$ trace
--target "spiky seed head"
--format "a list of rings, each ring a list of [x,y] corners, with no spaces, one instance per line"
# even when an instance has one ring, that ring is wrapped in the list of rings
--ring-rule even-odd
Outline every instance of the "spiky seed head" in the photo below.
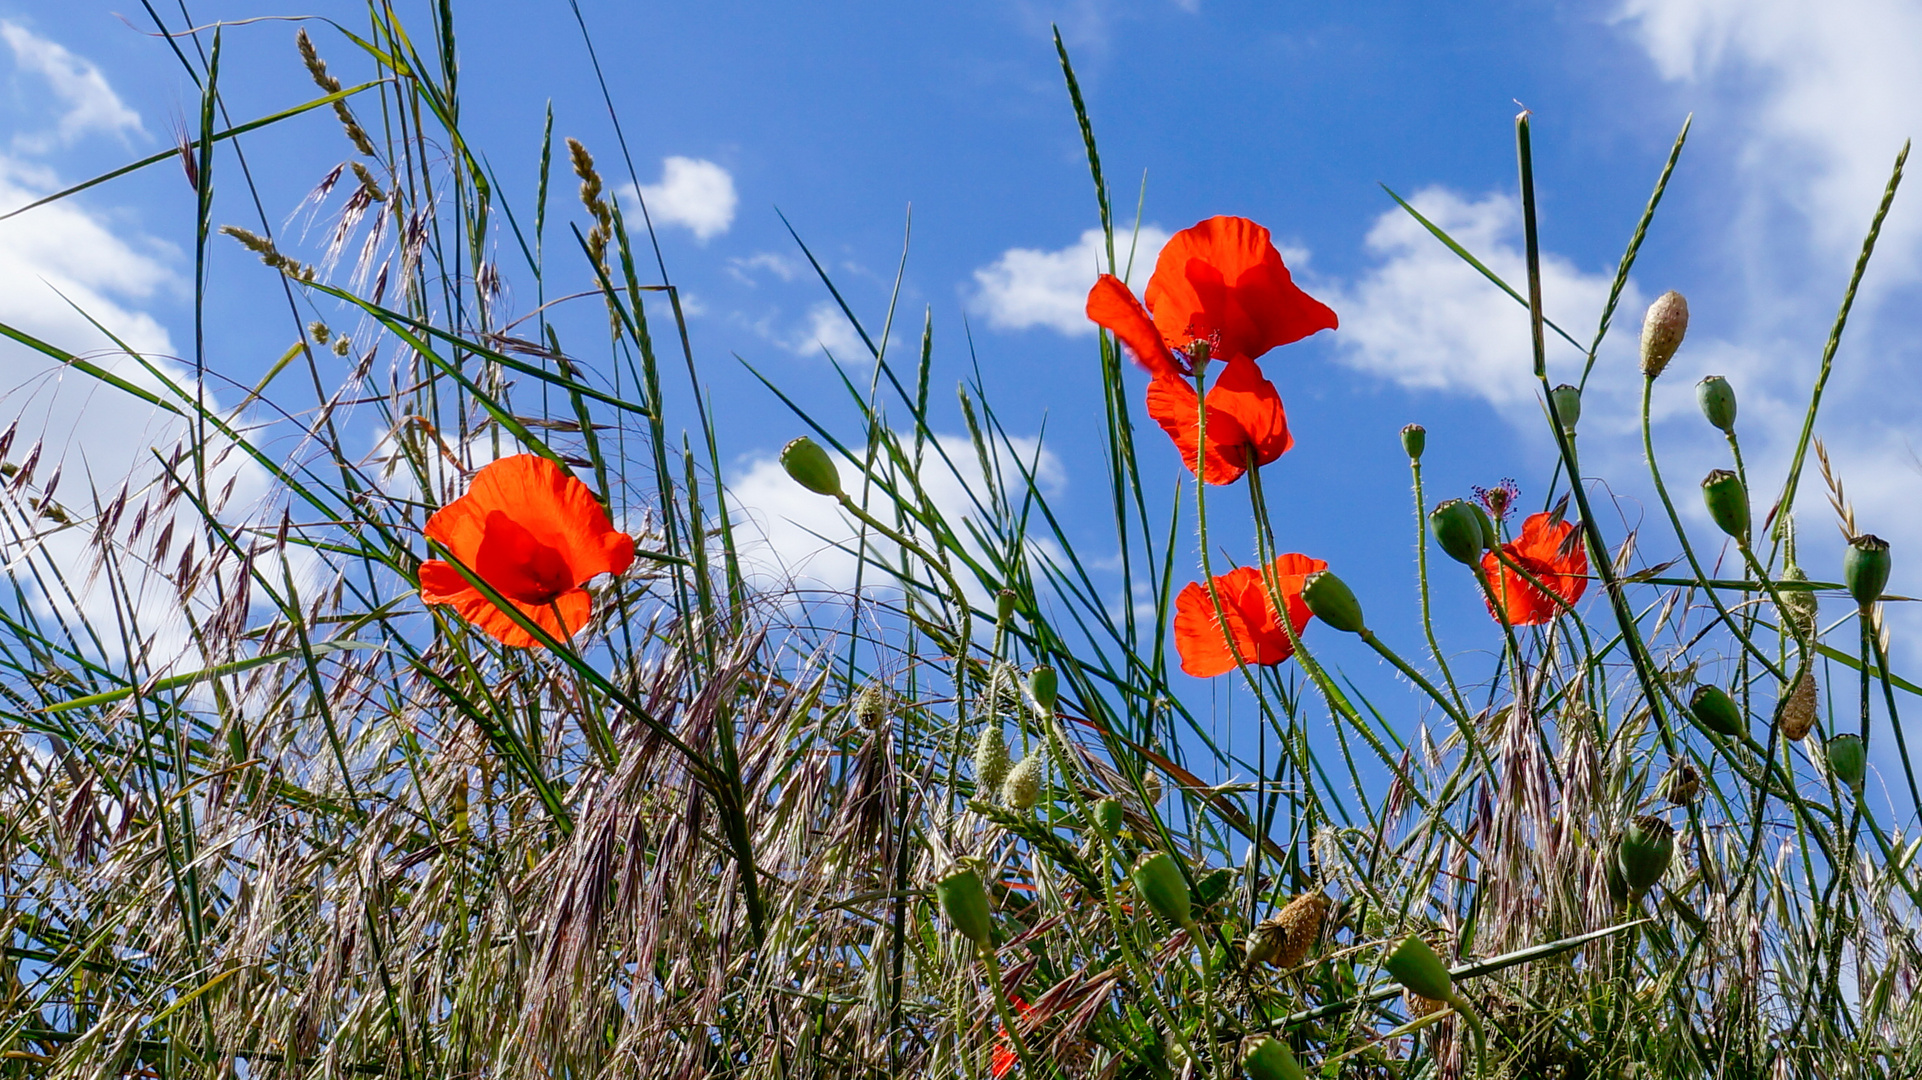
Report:
[[[1778,589],[1783,617],[1802,633],[1803,637],[1812,641],[1816,633],[1819,619],[1819,601],[1812,589]],[[1808,575],[1799,566],[1791,564],[1785,571],[1783,577],[1786,582],[1808,582]]]
[[[1325,917],[1331,903],[1325,895],[1317,891],[1299,895],[1287,905],[1271,920],[1284,931],[1284,939],[1275,961],[1276,966],[1283,969],[1292,969],[1302,964],[1318,937]]]
[[[877,731],[886,724],[889,718],[888,694],[878,683],[870,683],[863,688],[856,699],[853,710],[855,722],[862,728],[869,731]]]
[[[1646,379],[1653,379],[1659,376],[1671,360],[1685,337],[1689,319],[1688,305],[1681,293],[1671,290],[1657,298],[1646,313],[1640,344],[1640,367]]]
[[[998,723],[984,724],[977,738],[973,756],[973,763],[977,795],[984,798],[1001,791],[1003,783],[1009,778],[1011,763],[1008,748]]]
[[[1798,677],[1790,693],[1781,703],[1778,713],[1778,725],[1783,735],[1792,741],[1800,741],[1809,734],[1815,719],[1817,703],[1817,686],[1812,671],[1804,670]]]
[[[1701,792],[1701,777],[1693,765],[1685,761],[1678,761],[1666,776],[1663,783],[1663,794],[1671,804],[1680,806],[1693,803]]]
[[[1042,755],[1037,751],[1027,755],[1007,773],[1001,787],[1001,796],[1003,804],[1012,810],[1021,811],[1029,810],[1037,803],[1040,792],[1043,769]]]

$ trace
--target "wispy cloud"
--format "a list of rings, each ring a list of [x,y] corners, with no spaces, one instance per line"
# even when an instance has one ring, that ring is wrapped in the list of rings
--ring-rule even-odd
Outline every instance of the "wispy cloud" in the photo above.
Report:
[[[987,317],[989,325],[997,329],[1018,330],[1041,327],[1072,336],[1092,335],[1096,329],[1084,314],[1089,289],[1108,265],[1106,243],[1102,230],[1089,229],[1073,244],[1055,251],[1013,247],[1005,252],[993,263],[974,272],[975,290],[970,307]],[[1132,283],[1145,280],[1169,234],[1156,226],[1143,226],[1136,244],[1129,278]],[[1127,237],[1117,236],[1117,260],[1128,263]]]
[[[639,186],[638,191],[654,224],[687,228],[702,243],[729,230],[734,218],[738,200],[732,176],[725,168],[711,161],[676,156],[664,159],[661,182]],[[636,188],[632,185],[624,185],[624,199],[634,200]]]
[[[33,153],[43,152],[56,144],[70,144],[87,135],[98,133],[126,137],[143,131],[140,115],[121,100],[96,64],[10,20],[0,20],[0,38],[8,45],[18,70],[43,78],[56,108],[47,110],[54,115],[55,127],[50,131],[15,134],[15,149]]]

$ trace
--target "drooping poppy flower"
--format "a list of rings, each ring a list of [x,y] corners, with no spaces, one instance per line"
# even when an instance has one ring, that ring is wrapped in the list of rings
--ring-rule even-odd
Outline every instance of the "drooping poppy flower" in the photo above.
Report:
[[[1211,484],[1233,483],[1250,464],[1269,464],[1292,446],[1280,397],[1254,361],[1274,348],[1339,324],[1334,312],[1296,287],[1266,229],[1242,217],[1214,217],[1174,235],[1162,249],[1142,304],[1119,278],[1102,274],[1089,294],[1086,311],[1091,319],[1114,334],[1152,375],[1148,411],[1179,446],[1187,465]],[[1196,346],[1205,346],[1209,357],[1227,364],[1208,395],[1206,468],[1197,470],[1199,413],[1192,378]]]
[[[1244,664],[1270,666],[1287,660],[1295,650],[1288,631],[1282,626],[1259,567],[1240,567],[1213,578],[1227,632],[1206,586],[1191,581],[1177,597],[1174,633],[1183,671],[1196,677],[1210,677],[1236,670],[1235,656],[1229,645],[1229,633]],[[1301,594],[1306,576],[1327,569],[1327,562],[1296,553],[1279,555],[1271,565],[1297,638],[1312,617]]]
[[[993,1080],[1005,1080],[1019,1062],[1018,1054],[1014,1049],[1007,1032],[1003,1030],[998,1032],[991,1056],[990,1073]],[[1017,1021],[1031,1012],[1032,1007],[1018,996],[1010,995],[1009,1000],[1017,1016]]]
[[[625,572],[635,556],[632,538],[612,528],[606,513],[586,484],[547,458],[528,453],[496,460],[476,472],[466,494],[430,516],[424,533],[546,631],[564,641],[586,624],[592,604],[583,585],[600,574]],[[429,604],[449,604],[464,618],[505,645],[526,647],[537,641],[445,561],[430,558],[419,567],[422,599]]]
[[[1561,599],[1571,604],[1582,596],[1587,584],[1588,558],[1574,523],[1554,520],[1552,513],[1540,512],[1525,519],[1519,537],[1501,546],[1501,551]],[[1511,625],[1536,625],[1552,621],[1560,608],[1555,599],[1504,564],[1493,551],[1483,554],[1481,571]],[[1499,618],[1493,604],[1488,604],[1491,617]]]

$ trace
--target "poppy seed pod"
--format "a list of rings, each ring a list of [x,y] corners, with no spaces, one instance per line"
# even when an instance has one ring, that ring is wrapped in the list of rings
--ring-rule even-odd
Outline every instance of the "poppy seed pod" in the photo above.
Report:
[[[1745,488],[1737,474],[1729,470],[1718,469],[1710,472],[1702,481],[1702,492],[1705,504],[1713,521],[1726,534],[1743,546],[1748,542],[1750,523],[1749,504]]]
[[[1858,795],[1863,791],[1866,766],[1866,747],[1860,735],[1845,733],[1827,739],[1826,750],[1827,760],[1832,773]]]
[[[1096,828],[1105,835],[1111,838],[1118,836],[1124,825],[1124,810],[1119,800],[1108,796],[1098,801],[1093,808],[1093,817]]]
[[[1249,1038],[1242,1055],[1242,1067],[1250,1080],[1305,1080],[1306,1075],[1290,1049],[1284,1043],[1270,1036],[1262,1035]]]
[[[1864,610],[1876,602],[1886,586],[1890,574],[1891,562],[1888,543],[1873,535],[1864,534],[1853,538],[1844,559],[1844,581],[1851,595]]]
[[[1791,691],[1778,706],[1777,723],[1783,735],[1792,741],[1802,741],[1813,727],[1817,704],[1817,684],[1812,672],[1805,669],[1799,675]]]
[[[1397,945],[1384,962],[1384,967],[1393,978],[1408,991],[1420,996],[1445,1001],[1453,996],[1452,977],[1443,959],[1418,935],[1410,935]]]
[[[801,436],[789,442],[782,450],[780,456],[781,465],[791,478],[805,488],[818,494],[838,498],[843,494],[837,467],[828,452],[807,436]]]
[[[1737,412],[1736,397],[1731,385],[1726,378],[1720,375],[1709,375],[1698,383],[1698,402],[1705,418],[1715,427],[1726,433],[1733,433]]]
[[[1478,562],[1483,551],[1489,549],[1488,537],[1492,530],[1486,515],[1478,506],[1460,499],[1454,499],[1440,503],[1430,515],[1430,522],[1437,542],[1450,557],[1466,565],[1473,565]]]
[[[987,895],[977,872],[972,868],[963,866],[953,870],[937,881],[935,888],[937,900],[944,915],[961,935],[979,945],[986,945],[991,941],[992,922]]]
[[[1003,588],[997,593],[996,614],[997,623],[1006,623],[1014,613],[1017,596],[1014,590]]]
[[[1671,290],[1658,297],[1647,310],[1640,340],[1640,368],[1646,379],[1654,379],[1660,375],[1672,358],[1685,337],[1689,318],[1688,305],[1681,293]]]
[[[984,725],[976,740],[973,761],[977,798],[989,798],[998,793],[1010,770],[1011,762],[1008,748],[998,723],[989,723]]]
[[[1365,628],[1361,610],[1358,601],[1348,586],[1335,575],[1325,570],[1307,575],[1301,594],[1311,613],[1336,630],[1352,633],[1362,633]]]
[[[1571,384],[1562,384],[1553,388],[1550,395],[1556,417],[1562,430],[1566,433],[1574,433],[1581,414],[1581,390]]]
[[[1028,681],[1029,693],[1035,706],[1043,716],[1053,717],[1058,694],[1058,677],[1055,669],[1047,665],[1036,666],[1029,674]]]
[[[1718,686],[1704,684],[1697,687],[1690,698],[1689,707],[1691,714],[1709,730],[1728,737],[1738,737],[1747,730],[1740,709],[1730,696]]]
[[[1635,817],[1623,830],[1617,842],[1617,860],[1622,877],[1632,893],[1637,896],[1644,894],[1658,882],[1666,871],[1674,854],[1674,829],[1666,820],[1653,816]]]
[[[1419,461],[1425,449],[1425,428],[1421,425],[1412,423],[1405,426],[1400,432],[1401,442],[1404,449],[1411,461]]]
[[[1187,883],[1174,859],[1166,852],[1155,851],[1142,854],[1129,873],[1140,896],[1158,913],[1170,922],[1185,928],[1192,923],[1191,894]]]
[[[1001,798],[1004,805],[1016,811],[1030,810],[1038,801],[1042,776],[1042,755],[1037,751],[1027,755],[1006,774],[1001,786]]]

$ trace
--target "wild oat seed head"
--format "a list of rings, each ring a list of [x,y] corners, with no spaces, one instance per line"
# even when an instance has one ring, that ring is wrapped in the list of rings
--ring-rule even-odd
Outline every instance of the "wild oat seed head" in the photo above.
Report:
[[[1681,293],[1671,290],[1658,297],[1646,313],[1640,344],[1640,368],[1646,379],[1654,379],[1661,374],[1673,357],[1685,337],[1689,318],[1688,305]]]
[[[1783,735],[1792,741],[1800,741],[1808,735],[1814,723],[1817,705],[1817,684],[1812,672],[1805,670],[1800,675],[1792,691],[1782,704],[1778,717],[1778,724]]]
[[[328,344],[332,336],[332,330],[323,322],[317,320],[309,324],[308,330],[315,343],[323,345]]]

